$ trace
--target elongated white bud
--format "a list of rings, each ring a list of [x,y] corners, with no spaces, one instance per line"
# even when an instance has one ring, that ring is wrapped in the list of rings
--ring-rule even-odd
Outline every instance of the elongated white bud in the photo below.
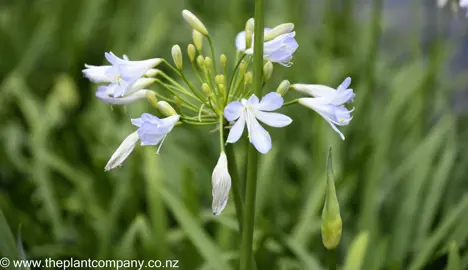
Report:
[[[156,77],[157,75],[160,71],[161,70],[155,69],[151,69],[147,71],[144,75],[148,77]]]
[[[213,171],[212,178],[212,194],[213,198],[212,205],[212,210],[214,215],[218,215],[222,212],[226,205],[229,197],[229,193],[231,186],[231,176],[229,175],[228,168],[227,158],[225,153],[221,152],[220,156],[216,165]]]
[[[263,72],[264,80],[265,82],[269,80],[271,77],[273,73],[273,67],[274,69],[272,62],[268,61],[264,66],[263,68]]]
[[[199,32],[197,30],[193,30],[192,35],[193,40],[196,48],[199,52],[201,52],[203,47],[203,35]]]
[[[179,45],[174,45],[172,48],[171,52],[172,54],[173,60],[177,68],[177,69],[182,70],[183,64],[182,54],[181,49]]]
[[[139,90],[144,89],[153,84],[156,80],[157,79],[151,78],[140,78],[131,86],[127,93],[127,95],[131,94]]]
[[[117,167],[121,165],[129,155],[130,155],[139,139],[138,133],[137,132],[134,132],[127,136],[112,156],[105,167],[105,170],[108,171]]]
[[[264,41],[266,42],[272,40],[281,35],[284,34],[292,32],[294,29],[294,24],[292,23],[286,23],[277,26],[271,30],[266,33],[264,37]]]
[[[168,117],[171,116],[176,115],[177,113],[175,110],[168,102],[164,101],[159,101],[158,104],[158,108],[163,115]]]
[[[290,82],[287,80],[283,80],[278,87],[276,91],[278,93],[282,95],[283,97],[286,94],[290,87]]]
[[[183,10],[182,14],[186,22],[194,29],[201,33],[202,35],[207,36],[208,36],[208,31],[204,25],[194,14],[187,10]]]
[[[194,45],[193,44],[189,44],[187,50],[188,55],[191,62],[193,62],[195,59],[196,53],[196,49]]]

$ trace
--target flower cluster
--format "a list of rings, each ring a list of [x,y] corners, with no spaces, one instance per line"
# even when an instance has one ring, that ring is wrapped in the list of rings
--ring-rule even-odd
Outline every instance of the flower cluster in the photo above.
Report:
[[[187,53],[196,81],[190,81],[186,76],[182,51],[179,45],[174,45],[171,50],[174,66],[164,59],[156,58],[139,61],[131,61],[125,56],[120,58],[111,52],[104,54],[110,65],[98,66],[86,65],[83,73],[90,81],[100,84],[96,92],[96,97],[105,103],[114,104],[127,104],[145,99],[157,110],[157,116],[145,113],[130,122],[138,128],[126,138],[111,157],[104,170],[110,170],[120,166],[131,153],[139,140],[141,145],[158,145],[158,152],[166,136],[179,124],[200,125],[215,125],[219,131],[220,145],[220,156],[212,175],[213,214],[219,215],[227,204],[231,183],[231,177],[228,170],[228,161],[224,148],[225,144],[237,142],[242,136],[246,127],[249,141],[262,154],[268,153],[272,147],[272,138],[268,132],[260,123],[277,128],[285,127],[293,123],[291,118],[276,111],[287,105],[299,104],[311,109],[323,117],[340,136],[344,140],[344,136],[337,127],[348,125],[352,119],[351,111],[344,105],[353,101],[355,95],[349,87],[352,79],[348,78],[335,89],[324,85],[292,83],[284,79],[275,92],[271,92],[262,97],[257,97],[252,90],[253,75],[249,68],[253,60],[254,20],[249,19],[244,30],[237,35],[235,42],[237,52],[232,73],[228,72],[228,58],[223,54],[217,59],[212,40],[206,27],[198,18],[189,11],[185,10],[181,13],[192,29],[193,44],[187,45]],[[264,60],[263,81],[268,81],[273,73],[275,63],[288,67],[292,66],[293,55],[298,48],[293,23],[286,23],[275,27],[264,29]],[[308,95],[285,103],[283,98],[290,88]],[[162,63],[179,78],[173,78],[160,69],[154,69]],[[206,40],[209,44],[209,54],[205,55],[205,49],[203,45]],[[148,88],[153,85],[157,85],[161,88],[155,91]],[[224,131],[227,127],[230,131],[224,137]]]
[[[458,6],[462,9],[465,9],[466,11],[466,15],[468,18],[468,0],[456,0],[456,1],[452,1],[453,4],[452,7],[456,12],[457,10],[457,3],[455,2],[458,2]],[[448,4],[449,0],[437,0],[437,3],[438,7],[442,8],[446,6]]]

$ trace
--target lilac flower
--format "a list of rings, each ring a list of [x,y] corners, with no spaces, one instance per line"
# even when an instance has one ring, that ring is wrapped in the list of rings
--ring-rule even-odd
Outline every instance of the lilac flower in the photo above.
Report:
[[[268,153],[272,146],[271,138],[269,134],[259,123],[257,119],[266,124],[273,127],[283,127],[289,125],[292,121],[292,119],[282,114],[270,112],[280,108],[283,104],[283,99],[280,94],[273,92],[264,96],[260,102],[257,96],[253,95],[247,100],[243,99],[241,102],[235,101],[227,105],[224,111],[225,118],[229,121],[233,121],[237,120],[230,130],[227,141],[229,143],[234,143],[239,140],[244,130],[244,126],[247,125],[249,140],[260,153],[264,154]]]
[[[352,79],[348,77],[343,82],[336,90],[330,87],[322,85],[306,84],[295,84],[290,87],[296,90],[308,94],[315,98],[299,98],[298,100],[299,104],[303,105],[319,113],[331,126],[340,136],[344,141],[345,137],[344,136],[335,125],[342,126],[348,125],[352,118],[350,113],[354,110],[349,110],[343,105],[348,102],[352,102],[355,96],[352,89],[348,89]]]
[[[111,104],[126,104],[134,102],[138,100],[144,99],[146,97],[146,93],[151,90],[143,89],[155,82],[155,78],[140,78],[131,86],[126,95],[119,97],[114,97],[113,93],[111,88],[106,86],[100,86],[96,92],[95,96],[103,102]]]
[[[264,60],[275,62],[287,67],[291,66],[292,62],[292,58],[299,45],[295,39],[295,32],[291,32],[289,33],[285,33],[278,36],[269,41],[264,42]],[[246,42],[245,31],[242,31],[237,35],[236,40],[236,46],[238,50],[242,51],[246,54],[253,55],[253,41],[251,47],[246,50]],[[274,31],[266,27],[264,34],[268,34],[269,31]]]
[[[86,69],[82,70],[84,75],[93,82],[98,83],[111,83],[107,86],[108,90],[106,92],[115,97],[119,97],[123,96],[129,92],[133,84],[134,84],[148,71],[163,61],[159,58],[150,59],[141,61],[130,61],[126,59],[122,59],[111,53],[105,53],[105,57],[111,65],[99,66],[85,65]]]

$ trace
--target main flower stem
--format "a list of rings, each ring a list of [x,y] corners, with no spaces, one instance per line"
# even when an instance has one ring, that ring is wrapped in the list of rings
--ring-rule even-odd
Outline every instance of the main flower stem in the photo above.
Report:
[[[257,162],[258,156],[256,149],[251,145],[249,146],[248,155],[246,193],[245,212],[244,210],[243,226],[240,256],[240,270],[251,270],[253,254],[252,249],[254,228],[255,212],[256,191],[257,185]],[[263,81],[263,50],[264,28],[264,4],[265,0],[255,0],[255,12],[254,17],[255,21],[254,40],[254,59],[253,82],[254,90],[257,96],[261,96],[261,93]]]

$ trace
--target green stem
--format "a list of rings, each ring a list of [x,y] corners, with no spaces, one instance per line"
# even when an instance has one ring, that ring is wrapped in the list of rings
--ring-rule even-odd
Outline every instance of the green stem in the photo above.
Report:
[[[336,264],[336,250],[334,249],[330,250],[328,250],[328,269],[331,270],[335,270],[337,269]]]
[[[215,73],[216,75],[218,71],[216,62],[215,52],[214,48],[213,43],[210,36],[207,37],[209,43],[212,56],[213,64]]]
[[[240,270],[247,270],[252,269],[252,262],[253,254],[252,249],[255,218],[255,205],[256,197],[258,160],[257,156],[258,154],[254,146],[250,144],[248,152],[248,170],[246,188],[246,199],[243,223],[240,257]],[[263,80],[263,62],[264,16],[264,4],[265,0],[255,0],[255,13],[254,17],[255,21],[254,40],[254,61],[253,82],[254,90],[257,96],[261,96],[261,91]]]
[[[294,99],[294,100],[286,102],[287,103],[284,103],[282,107],[288,106],[291,105],[298,103],[298,99]]]
[[[224,116],[225,115],[221,114],[219,116],[219,140],[221,152],[225,152],[224,145],[224,134],[223,136],[224,128]]]

